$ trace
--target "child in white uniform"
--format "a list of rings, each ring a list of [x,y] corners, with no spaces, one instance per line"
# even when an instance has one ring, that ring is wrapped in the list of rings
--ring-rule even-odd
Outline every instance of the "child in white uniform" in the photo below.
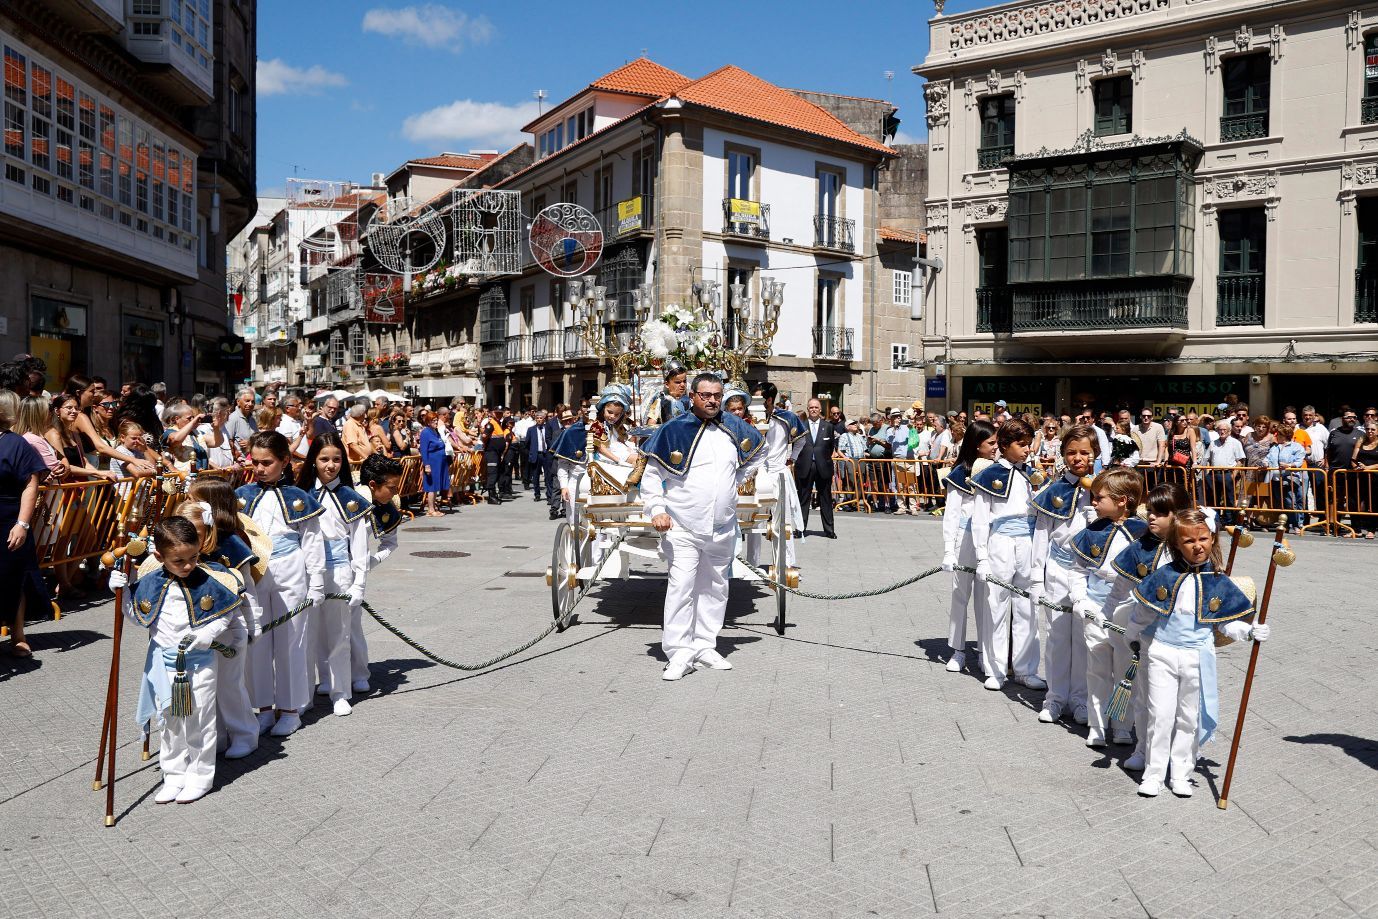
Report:
[[[1226,576],[1219,572],[1220,556],[1216,538],[1214,514],[1191,508],[1174,515],[1169,542],[1174,562],[1150,574],[1133,592],[1138,604],[1131,619],[1130,638],[1145,634],[1153,639],[1145,658],[1148,691],[1147,760],[1138,793],[1146,797],[1158,796],[1165,778],[1171,776],[1171,792],[1180,797],[1190,797],[1199,746],[1211,738],[1218,718],[1213,632],[1217,630],[1232,640],[1266,641],[1270,633],[1269,626],[1248,621],[1254,610],[1251,600]]]
[[[278,432],[260,432],[250,437],[250,454],[255,481],[236,490],[241,507],[274,543],[268,571],[257,587],[261,619],[255,632],[307,602],[308,608],[259,636],[250,647],[251,698],[259,713],[260,729],[280,737],[289,735],[302,726],[298,711],[310,704],[312,690],[309,679],[306,639],[313,609],[324,600],[325,555],[316,517],[322,512],[315,498],[283,480],[290,458],[288,441]]]
[[[984,580],[978,580],[968,571],[957,570],[958,566],[974,568],[977,564],[970,520],[976,500],[970,478],[981,471],[976,464],[989,465],[994,461],[998,446],[995,428],[987,422],[976,420],[966,430],[956,462],[946,478],[947,497],[943,514],[943,570],[952,572],[952,590],[949,626],[949,647],[952,653],[946,666],[948,672],[961,672],[965,665],[968,606],[972,605],[976,626],[978,654],[982,671],[985,667],[984,657],[987,592]]]
[[[1061,453],[1065,472],[1036,495],[1032,504],[1037,514],[1032,553],[1031,603],[1045,614],[1048,625],[1046,641],[1046,677],[1049,687],[1038,719],[1044,723],[1056,722],[1069,710],[1077,724],[1087,724],[1086,647],[1081,618],[1073,613],[1038,606],[1038,598],[1060,606],[1071,604],[1070,580],[1075,561],[1071,542],[1095,517],[1089,488],[1083,484],[1093,468],[1099,445],[1088,426],[1073,426],[1061,436]]]
[[[382,563],[396,550],[398,543],[397,532],[403,520],[403,516],[394,499],[400,489],[402,467],[398,460],[376,453],[367,457],[360,469],[362,491],[370,503],[369,530],[378,541],[378,548],[369,555],[369,569]],[[364,636],[362,622],[363,608],[362,604],[351,608],[351,663],[352,691],[357,694],[370,692],[371,687],[367,644]]]

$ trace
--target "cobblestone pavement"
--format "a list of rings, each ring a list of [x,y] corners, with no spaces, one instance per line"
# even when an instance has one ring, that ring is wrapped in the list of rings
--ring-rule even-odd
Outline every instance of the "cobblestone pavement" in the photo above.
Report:
[[[375,691],[343,719],[318,711],[303,730],[239,763],[220,762],[216,792],[193,806],[155,806],[156,762],[140,763],[130,724],[133,696],[123,698],[116,827],[101,827],[101,797],[90,790],[113,612],[109,602],[31,628],[36,665],[0,660],[0,907],[5,916],[465,917],[836,916],[1378,916],[1378,727],[1374,717],[1373,546],[1299,538],[1297,565],[1280,573],[1273,609],[1274,639],[1264,650],[1229,810],[1214,806],[1249,648],[1238,644],[1221,655],[1222,736],[1204,750],[1194,799],[1138,799],[1117,747],[1108,755],[1084,748],[1081,730],[1037,723],[1037,694],[985,692],[974,675],[945,673],[946,591],[941,575],[875,600],[791,603],[789,637],[773,636],[767,595],[736,583],[723,647],[736,669],[696,673],[676,685],[659,680],[658,623],[663,584],[650,567],[594,592],[580,608],[581,623],[495,670],[475,675],[435,667],[374,625],[370,633]],[[370,597],[400,627],[451,658],[477,660],[526,640],[549,622],[544,573],[553,530],[541,506],[522,500],[506,508],[472,507],[443,521],[415,520],[403,530],[401,550],[375,577]],[[808,588],[837,591],[885,583],[938,560],[938,521],[839,515],[839,541],[811,538],[800,548]],[[132,686],[143,655],[143,636],[126,629],[122,683]],[[1262,579],[1268,551],[1263,540],[1241,554],[1238,571]],[[461,558],[421,558],[432,551],[469,553]]]

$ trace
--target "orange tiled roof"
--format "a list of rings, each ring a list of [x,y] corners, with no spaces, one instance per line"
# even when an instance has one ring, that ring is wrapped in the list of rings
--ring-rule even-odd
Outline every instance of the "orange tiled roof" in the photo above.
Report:
[[[409,159],[406,164],[410,165],[435,166],[476,170],[481,168],[490,161],[496,158],[496,154],[476,154],[472,155],[454,154],[443,154],[437,156]]]
[[[787,90],[765,81],[733,65],[728,65],[671,93],[685,102],[840,141],[878,152],[894,153],[889,147],[854,131],[826,110]]]
[[[639,58],[592,82],[588,88],[603,91],[625,93],[650,97],[661,97],[672,93],[691,82],[688,77],[645,58]]]
[[[877,233],[881,239],[887,241],[913,244],[919,242],[926,242],[926,234],[890,226],[880,226]]]

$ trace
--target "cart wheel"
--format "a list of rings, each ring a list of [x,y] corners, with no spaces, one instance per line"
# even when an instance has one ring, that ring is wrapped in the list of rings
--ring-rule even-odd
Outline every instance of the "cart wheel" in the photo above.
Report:
[[[571,612],[578,593],[577,573],[579,566],[579,551],[575,543],[574,532],[567,522],[561,522],[557,528],[555,536],[550,567],[547,574],[551,592],[552,614],[557,623],[557,631],[562,632],[568,627],[567,615]]]
[[[773,626],[778,635],[784,636],[786,628],[787,593],[785,586],[788,574],[787,555],[787,547],[792,535],[790,526],[786,518],[786,503],[782,500],[777,503],[776,510],[775,531],[777,535],[774,541],[774,577],[775,582],[772,586],[775,596],[775,606],[776,614]]]

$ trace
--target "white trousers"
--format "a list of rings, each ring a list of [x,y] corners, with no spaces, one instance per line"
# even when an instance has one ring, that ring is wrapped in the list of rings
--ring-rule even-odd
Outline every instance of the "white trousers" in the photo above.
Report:
[[[707,536],[694,535],[677,526],[662,536],[662,548],[669,566],[661,647],[671,663],[681,662],[705,650],[714,649],[724,620],[728,593],[727,567],[735,542],[735,527]]]
[[[1012,657],[1012,668],[1016,676],[1036,675],[1039,668],[1039,652],[1037,620],[1029,600],[995,584],[987,584],[986,632],[983,656],[987,673],[1003,681],[1006,674],[1006,662]],[[1017,538],[992,532],[987,543],[991,574],[1027,591],[1030,582],[1032,540],[1028,538]]]
[[[193,697],[193,713],[185,717],[164,716],[159,749],[159,764],[165,784],[185,788],[208,790],[213,786],[217,745],[215,685],[217,663],[191,671],[189,675]],[[155,658],[155,663],[162,664],[160,659]]]
[[[1130,661],[1130,652],[1123,636],[1087,621],[1083,621],[1086,652],[1086,676],[1089,731],[1104,736],[1111,730],[1128,728],[1131,723],[1117,720],[1107,724],[1105,710],[1120,679],[1124,676]],[[1118,625],[1127,625],[1133,603],[1126,603],[1112,609],[1102,608],[1101,615]]]
[[[260,709],[301,710],[310,704],[313,688],[308,679],[308,663],[306,640],[314,610],[307,610],[258,637],[251,646],[250,661],[251,680],[250,695],[253,706]],[[268,572],[256,586],[261,617],[260,626],[285,614],[307,598],[308,580],[303,554],[298,550],[270,561]]]
[[[1048,626],[1046,640],[1046,679],[1048,686],[1046,700],[1056,702],[1065,707],[1087,704],[1087,646],[1083,630],[1084,622],[1076,613],[1040,607],[1045,616]],[[1070,605],[1071,600],[1068,582],[1068,571],[1055,559],[1049,558],[1045,566],[1044,577],[1045,601],[1059,605]]]
[[[983,669],[986,644],[985,631],[988,613],[985,608],[988,602],[986,584],[983,579],[978,582],[972,573],[953,570],[949,628],[949,648],[954,651],[965,651],[967,636],[968,607],[971,607],[976,629],[978,652],[981,656]],[[974,568],[977,562],[974,546],[968,530],[961,539],[957,560],[959,565]]]
[[[236,657],[228,658],[217,655],[216,665],[215,702],[220,725],[229,745],[244,739],[255,746],[260,732],[248,690],[246,664],[249,654],[248,629],[239,614],[235,613],[231,624],[219,640],[237,651]]]
[[[356,682],[367,682],[370,678],[368,648],[363,629],[363,620],[364,612],[361,606],[351,608],[350,637],[350,654],[352,679]]]
[[[344,600],[328,599],[310,614],[315,621],[315,660],[317,664],[318,683],[329,681],[331,700],[346,699],[351,695],[351,619],[349,603]],[[325,575],[325,593],[347,594],[353,583],[353,570],[346,566],[327,568]]]
[[[1144,779],[1162,782],[1170,771],[1173,780],[1186,781],[1194,770],[1197,758],[1197,735],[1201,695],[1199,660],[1200,650],[1175,647],[1156,641],[1147,650],[1147,746]]]
[[[1131,700],[1132,714],[1136,739],[1134,754],[1147,758],[1147,734],[1148,714],[1147,701],[1148,693],[1146,669],[1148,657],[1152,643],[1148,638],[1142,636],[1137,639],[1140,644],[1140,659],[1133,685]]]

